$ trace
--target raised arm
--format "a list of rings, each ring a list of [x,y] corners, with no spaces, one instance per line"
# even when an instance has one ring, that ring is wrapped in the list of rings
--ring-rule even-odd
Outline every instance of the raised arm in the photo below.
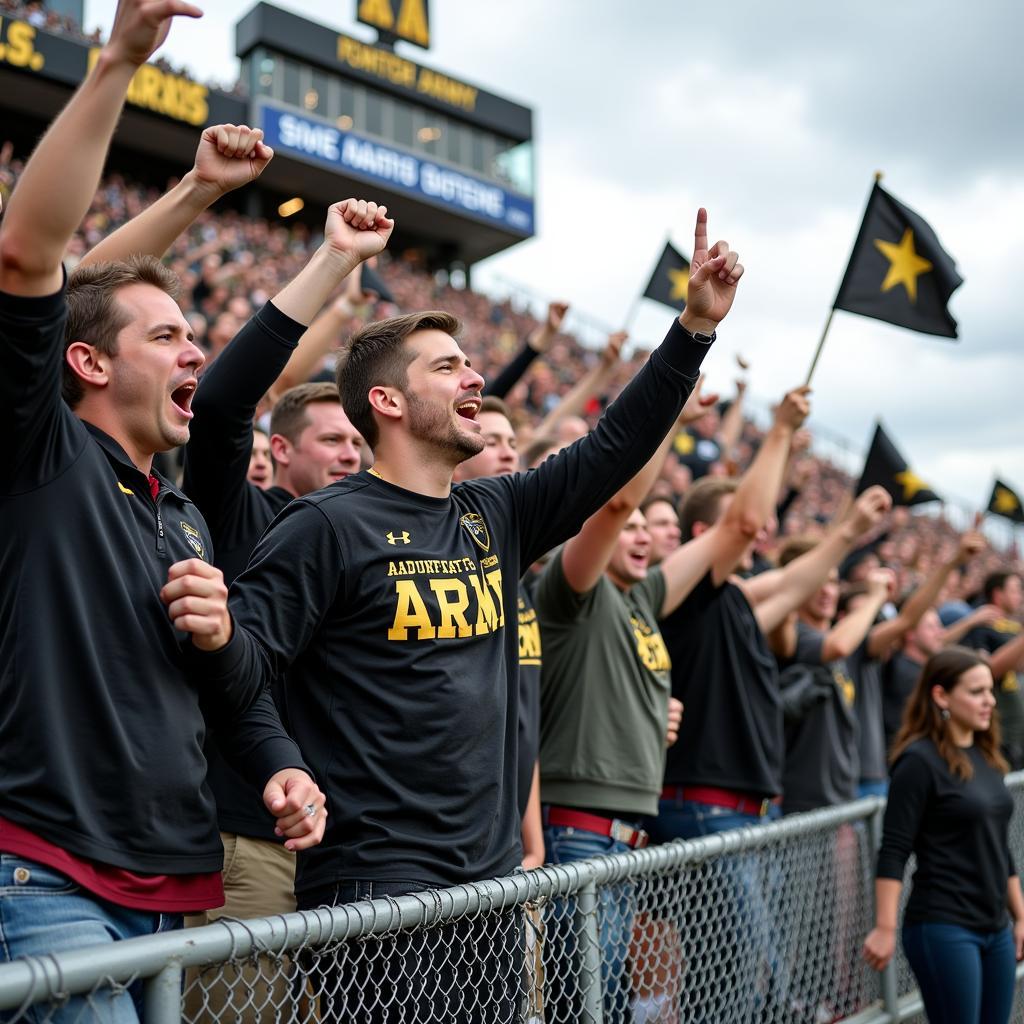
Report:
[[[572,416],[578,416],[584,411],[589,400],[605,391],[619,363],[623,346],[628,337],[627,333],[620,331],[610,335],[597,363],[585,372],[547,415],[535,431],[537,437],[552,436],[559,422]]]
[[[877,625],[871,630],[868,641],[868,652],[874,658],[884,657],[910,630],[915,628],[925,613],[935,602],[950,573],[955,569],[961,568],[986,548],[986,540],[980,533],[972,530],[963,534],[960,539],[957,552],[952,559],[938,565],[904,603],[898,614],[893,618]]]
[[[181,0],[120,0],[109,42],[104,46],[95,67],[39,143],[9,202],[0,231],[0,291],[22,296],[40,296],[56,292],[62,284],[61,261],[68,242],[88,210],[97,187],[109,145],[133,74],[165,40],[173,16],[200,17],[201,10]]]
[[[611,499],[587,520],[578,534],[566,543],[562,555],[562,565],[565,578],[570,588],[578,594],[586,593],[594,587],[606,569],[615,549],[620,533],[630,517],[649,492],[661,469],[677,430],[701,417],[708,407],[717,401],[717,395],[701,396],[701,377],[690,395],[674,428],[669,430],[656,452],[644,467]]]
[[[505,398],[508,393],[523,376],[537,357],[545,353],[564,322],[569,306],[563,302],[553,302],[548,305],[546,320],[532,332],[521,350],[497,376],[484,387],[484,394],[501,398]]]
[[[747,386],[745,380],[740,379],[736,380],[736,394],[723,416],[718,432],[718,441],[725,459],[732,459],[742,433],[743,423],[743,401]]]
[[[249,127],[226,124],[207,127],[202,133],[193,168],[169,191],[145,210],[98,243],[82,260],[83,265],[101,262],[121,260],[132,254],[148,254],[160,258],[203,211],[225,194],[257,179],[273,157],[273,151],[262,143],[263,131]]]
[[[848,657],[864,642],[880,609],[887,599],[890,584],[893,578],[891,570],[883,569],[872,569],[867,578],[868,591],[865,599],[856,608],[845,615],[825,634],[822,647],[822,660],[826,662]]]
[[[236,500],[241,500],[252,442],[252,428],[256,405],[273,384],[295,348],[300,335],[330,293],[360,261],[384,248],[394,225],[386,216],[386,209],[361,200],[350,199],[329,207],[324,242],[305,266],[236,336],[203,377],[193,403],[194,419],[186,451],[185,488],[206,517],[215,533],[225,528]]]
[[[305,331],[287,363],[270,390],[273,401],[290,388],[307,382],[330,351],[338,346],[343,326],[348,318],[352,317],[357,309],[358,298],[361,294],[361,274],[362,264],[358,264],[346,278],[343,292],[326,306]]]
[[[808,387],[800,387],[788,393],[776,409],[773,424],[766,435],[754,461],[744,475],[725,512],[712,529],[721,535],[716,539],[716,554],[713,566],[714,582],[719,587],[734,572],[745,551],[772,514],[786,465],[793,436],[809,414]]]
[[[989,625],[1003,616],[1003,612],[996,605],[983,605],[945,629],[942,635],[942,646],[949,646],[958,644],[975,628],[980,626]]]
[[[867,490],[858,498],[843,520],[809,551],[775,574],[775,584],[770,595],[754,603],[755,616],[763,632],[769,634],[782,624],[788,615],[804,604],[821,585],[829,573],[853,547],[862,534],[878,524],[891,507],[891,498],[883,488],[876,486]],[[745,580],[744,591],[750,597]]]
[[[702,208],[698,215],[687,305],[659,347],[601,419],[594,431],[529,473],[503,478],[511,489],[521,526],[521,563],[524,571],[535,559],[567,539],[649,461],[676,420],[694,386],[715,329],[731,307],[743,268],[726,242],[719,241],[710,251],[707,247],[706,213]]]

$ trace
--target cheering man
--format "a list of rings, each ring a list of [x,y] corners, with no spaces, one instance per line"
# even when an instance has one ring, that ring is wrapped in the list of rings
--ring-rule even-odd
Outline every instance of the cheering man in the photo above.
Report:
[[[698,216],[687,306],[657,351],[591,433],[532,472],[472,480],[452,487],[453,470],[484,447],[477,416],[483,382],[455,340],[461,324],[447,313],[416,313],[369,325],[355,335],[339,376],[345,412],[376,454],[375,468],[291,503],[264,537],[234,589],[231,604],[246,657],[226,659],[237,677],[269,680],[284,673],[290,727],[329,792],[332,827],[323,856],[299,858],[295,888],[300,908],[337,903],[369,894],[398,894],[508,873],[522,861],[516,792],[518,636],[514,627],[518,580],[528,566],[567,538],[647,462],[679,415],[720,322],[731,307],[742,268],[724,241],[708,249],[705,211]]]

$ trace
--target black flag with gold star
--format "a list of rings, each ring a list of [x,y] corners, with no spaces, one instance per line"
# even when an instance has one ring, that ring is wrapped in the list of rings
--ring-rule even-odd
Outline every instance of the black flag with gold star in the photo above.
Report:
[[[1002,516],[1017,524],[1024,524],[1024,507],[1018,494],[1011,488],[997,478],[994,483],[992,494],[988,505],[987,512]]]
[[[686,302],[690,263],[670,243],[666,243],[657,265],[642,296],[659,302],[677,311],[682,309]]]
[[[928,484],[909,468],[908,464],[880,424],[876,424],[875,432],[856,491],[858,495],[871,486],[880,485],[886,489],[892,497],[895,506],[910,506],[940,500],[939,496],[929,488]]]
[[[947,310],[948,299],[963,281],[957,272],[954,261],[942,247],[929,224],[875,183],[851,257],[833,308],[849,311],[923,333],[953,338],[957,338],[957,324]]]

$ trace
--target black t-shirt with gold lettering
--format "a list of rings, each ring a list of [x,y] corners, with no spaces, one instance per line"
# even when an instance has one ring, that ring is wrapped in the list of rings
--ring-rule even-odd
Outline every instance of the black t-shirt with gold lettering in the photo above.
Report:
[[[858,781],[862,774],[858,745],[858,722],[855,709],[858,694],[849,660],[842,658],[823,663],[822,652],[825,634],[802,621],[798,621],[796,652],[780,667],[786,723],[786,749],[783,782],[783,809],[786,814],[835,805],[856,799]]]
[[[517,800],[520,636],[516,624],[519,579],[528,566],[567,538],[645,464],[678,415],[706,349],[675,329],[588,436],[528,473],[459,483],[446,498],[424,497],[363,472],[289,504],[264,536],[232,591],[231,607],[246,654],[230,670],[268,680],[283,674],[287,721],[327,797],[330,814],[323,844],[299,855],[296,888],[299,893],[344,879],[397,879],[439,886],[505,874],[521,862],[520,819]]]
[[[520,819],[525,813],[533,778],[533,771],[539,751],[540,707],[540,690],[542,659],[542,638],[538,618],[529,591],[520,581],[517,601],[519,648],[519,745],[517,781],[517,796]]]

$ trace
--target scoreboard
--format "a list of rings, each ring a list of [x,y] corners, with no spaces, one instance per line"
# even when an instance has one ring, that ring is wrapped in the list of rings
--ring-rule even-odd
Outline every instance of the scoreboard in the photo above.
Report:
[[[531,110],[447,73],[412,61],[383,45],[373,45],[326,28],[273,5],[260,2],[236,27],[236,50],[242,60],[242,77],[253,103],[253,117],[277,153],[392,194],[399,221],[419,226],[431,220],[463,249],[467,263],[534,234],[534,166]],[[395,30],[403,26],[403,11],[413,7],[423,15],[405,19],[405,26],[428,25],[423,0],[360,0],[360,16],[390,14]]]
[[[132,169],[149,169],[157,181],[190,166],[201,126],[218,122],[245,123],[261,127],[277,155],[258,182],[245,191],[248,213],[273,216],[283,200],[293,200],[288,209],[306,207],[302,218],[321,225],[326,205],[350,195],[365,195],[387,203],[399,222],[392,249],[416,247],[431,266],[469,265],[535,233],[535,174],[531,109],[445,71],[425,65],[394,51],[396,40],[429,46],[431,30],[427,0],[352,0],[357,19],[381,34],[374,44],[316,23],[268,3],[258,3],[236,25],[236,52],[241,64],[240,95],[223,92],[153,63],[140,68],[129,91],[126,112],[115,139],[114,169],[120,156]],[[78,38],[50,33],[21,19],[0,16],[0,114],[7,133],[29,145],[95,63],[100,48]]]

